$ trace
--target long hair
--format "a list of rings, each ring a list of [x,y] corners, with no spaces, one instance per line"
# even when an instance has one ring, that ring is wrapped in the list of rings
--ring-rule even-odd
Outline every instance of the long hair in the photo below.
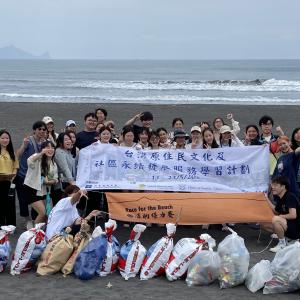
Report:
[[[57,143],[56,149],[59,148],[64,149],[64,138],[65,136],[69,137],[72,142],[71,135],[70,137],[69,133],[65,132],[63,132],[59,134],[56,141]]]
[[[223,144],[222,141],[222,134],[220,134],[220,144],[221,148]],[[229,147],[231,147],[232,141],[231,137],[228,142]]]
[[[299,146],[296,141],[295,138],[295,134],[296,134],[299,129],[300,131],[300,127],[298,127],[294,129],[291,137],[291,148],[294,150],[296,150]]]
[[[15,155],[13,146],[11,137],[8,131],[4,130],[0,130],[0,136],[4,135],[2,134],[7,134],[9,137],[9,142],[6,148],[6,149],[9,154],[10,158],[14,161],[15,161]],[[1,146],[0,148],[0,155],[1,153]]]
[[[213,139],[212,143],[211,148],[219,148],[219,146],[215,139],[213,130],[211,128],[208,128],[204,129],[204,130],[202,134],[203,139],[203,143],[203,148],[205,148],[204,146],[207,146],[208,145],[204,138],[204,133],[208,131],[211,132],[212,136],[213,134]]]
[[[45,154],[42,156],[41,163],[41,169],[42,175],[46,176],[48,174],[49,168],[47,156]],[[54,163],[55,150],[55,146],[54,145],[51,141],[47,140],[48,141],[43,142],[41,146],[41,151],[49,145],[51,145],[54,149],[54,153],[51,159],[52,163]]]

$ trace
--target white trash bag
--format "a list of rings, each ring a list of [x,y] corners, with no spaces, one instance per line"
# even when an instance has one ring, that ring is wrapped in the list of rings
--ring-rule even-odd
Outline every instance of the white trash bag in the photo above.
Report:
[[[203,285],[208,285],[215,281],[218,278],[220,270],[220,258],[218,253],[213,251],[211,250],[203,250],[196,254],[196,256],[192,259],[190,264],[188,268],[187,279],[186,277],[186,282],[188,286]]]
[[[216,244],[214,239],[210,235],[206,234],[201,234],[200,239],[188,238],[184,238],[178,241],[173,249],[169,260],[166,266],[165,270],[167,279],[170,281],[178,280],[185,275],[190,264],[192,258],[200,251],[205,248],[206,249],[213,248]]]
[[[268,294],[281,293],[292,292],[300,289],[300,242],[296,242],[291,245],[284,248],[277,252],[271,264],[271,271],[273,275],[272,279],[267,282],[266,283],[262,294]]]
[[[230,228],[231,234],[225,237],[225,239],[219,244],[218,249],[218,253],[221,259],[221,263],[219,279],[220,283],[220,288],[228,288],[236,286],[242,284],[246,278],[248,271],[250,256],[248,251],[244,243],[244,239],[239,236],[236,232],[231,229]]]
[[[246,278],[245,283],[246,287],[253,293],[254,293],[263,288],[266,282],[272,279],[272,274],[270,268],[270,261],[268,260],[261,260],[261,261],[254,265],[250,270]]]

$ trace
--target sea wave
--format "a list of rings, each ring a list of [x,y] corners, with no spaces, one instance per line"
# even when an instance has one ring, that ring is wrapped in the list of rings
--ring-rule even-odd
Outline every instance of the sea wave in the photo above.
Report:
[[[171,104],[175,105],[180,104],[226,104],[265,105],[300,105],[300,99],[285,99],[274,97],[271,98],[267,97],[207,97],[180,95],[155,95],[139,97],[113,97],[88,96],[60,95],[44,95],[30,94],[8,93],[0,93],[0,102],[46,102],[44,101],[55,103],[127,103],[150,104]]]
[[[101,80],[99,81],[95,80],[81,81],[70,84],[68,87],[92,89],[112,89],[135,90],[169,90],[178,91],[182,90],[199,91],[226,91],[249,92],[300,92],[300,81],[269,79],[258,79],[254,80],[222,80],[200,81],[105,81]]]

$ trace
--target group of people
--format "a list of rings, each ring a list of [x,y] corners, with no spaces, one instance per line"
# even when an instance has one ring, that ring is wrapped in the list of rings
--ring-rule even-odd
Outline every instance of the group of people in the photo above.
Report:
[[[75,186],[77,161],[80,150],[94,143],[112,144],[116,146],[150,150],[165,149],[205,149],[229,147],[240,147],[256,145],[267,145],[270,150],[270,173],[274,197],[269,202],[275,214],[272,224],[264,224],[264,228],[276,233],[279,239],[279,244],[272,250],[276,251],[286,245],[286,236],[292,239],[300,238],[300,206],[298,200],[300,193],[300,128],[295,128],[290,139],[280,127],[276,127],[273,133],[274,122],[272,117],[264,115],[259,121],[258,125],[250,124],[246,127],[243,139],[239,139],[240,130],[239,123],[234,119],[232,114],[228,114],[226,122],[220,117],[215,118],[212,123],[206,121],[195,123],[190,130],[186,133],[183,119],[179,117],[172,120],[172,130],[170,131],[163,127],[153,128],[153,114],[147,111],[136,115],[127,121],[120,132],[116,132],[115,123],[111,120],[107,120],[107,111],[103,108],[98,108],[93,112],[87,113],[84,117],[84,131],[78,131],[76,122],[72,120],[67,121],[64,128],[60,134],[55,132],[53,118],[46,116],[32,125],[32,136],[26,136],[17,151],[14,150],[10,134],[7,130],[0,130],[0,194],[1,198],[0,225],[14,224],[15,204],[9,197],[9,191],[12,181],[15,185],[19,202],[20,214],[26,221],[27,229],[33,226],[32,219],[36,223],[46,222],[51,210],[48,206],[57,205],[63,197],[70,196],[76,190],[69,188]],[[29,209],[30,204],[32,209],[31,216]],[[92,214],[97,216],[97,211]],[[68,195],[69,189],[72,193]],[[68,225],[64,223],[60,226]]]

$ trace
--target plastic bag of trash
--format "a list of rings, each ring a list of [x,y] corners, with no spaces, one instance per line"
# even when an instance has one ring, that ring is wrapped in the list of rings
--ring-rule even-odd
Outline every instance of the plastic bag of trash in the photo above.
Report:
[[[0,235],[0,273],[4,271],[9,259],[11,251],[11,248],[9,240],[9,235],[13,233],[16,227],[12,225],[7,225],[9,226],[1,226]]]
[[[116,221],[109,219],[105,224],[105,236],[107,241],[106,254],[101,264],[99,269],[96,270],[96,274],[101,277],[106,276],[116,270],[118,265],[120,250],[120,246],[118,241],[113,234],[117,227],[117,225]]]
[[[75,276],[82,280],[88,280],[95,276],[96,272],[100,267],[103,260],[106,256],[107,248],[107,240],[105,234],[101,234],[89,241],[85,248],[81,251],[77,257],[75,262],[73,271],[74,271]]]
[[[218,249],[218,253],[221,259],[221,263],[219,279],[220,283],[220,288],[228,288],[236,286],[243,283],[246,278],[248,271],[250,256],[248,251],[244,243],[244,239],[231,229],[230,228],[231,234],[225,237],[225,239],[219,244]]]
[[[126,280],[136,276],[140,269],[143,261],[146,254],[146,250],[139,240],[140,236],[145,230],[147,226],[140,224],[136,224],[133,228],[130,234],[129,240],[121,247],[118,267],[120,271],[121,276]]]
[[[41,229],[46,223],[40,223],[35,225],[35,227],[21,234],[18,240],[16,248],[14,253],[10,271],[11,275],[17,275],[24,272],[29,271],[34,265],[44,250],[46,246],[45,236],[45,232]]]
[[[51,238],[41,256],[39,263],[38,262],[37,274],[41,275],[41,276],[53,274],[61,270],[61,269],[66,263],[70,257],[72,253],[74,248],[73,243],[73,236],[64,232]]]
[[[208,250],[206,249],[212,248],[216,245],[215,241],[210,235],[206,234],[201,234],[200,239],[188,238],[184,238],[178,241],[173,249],[169,260],[167,264],[165,269],[167,278],[170,282],[178,279],[185,275],[190,264],[191,260],[197,253],[203,249]]]
[[[203,250],[196,254],[189,265],[188,270],[186,281],[188,286],[200,285],[200,286],[204,285],[208,285],[215,281],[218,278],[220,270],[220,258],[217,252],[213,252],[211,248],[210,250]]]
[[[156,243],[151,246],[147,253],[142,266],[140,277],[141,280],[146,280],[162,274],[165,272],[165,267],[170,257],[171,253],[173,249],[173,237],[176,231],[176,225],[171,223],[166,224],[167,231],[167,235],[158,240]]]
[[[295,242],[295,243],[284,248],[277,252],[271,264],[272,279],[266,282],[265,286],[263,290],[263,294],[268,294],[281,293],[292,292],[300,289],[300,242]]]
[[[272,279],[272,274],[270,268],[270,261],[268,260],[261,260],[261,261],[254,265],[250,270],[247,275],[245,282],[246,287],[253,293],[254,293],[263,288],[266,282]]]

